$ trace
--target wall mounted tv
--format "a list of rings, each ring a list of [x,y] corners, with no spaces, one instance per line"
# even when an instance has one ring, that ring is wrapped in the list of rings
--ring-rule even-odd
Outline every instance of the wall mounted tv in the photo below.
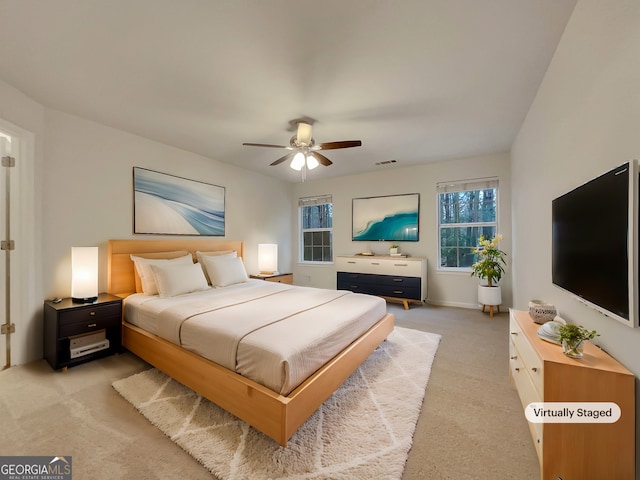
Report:
[[[419,203],[420,197],[418,193],[407,194],[361,198],[353,198],[352,203],[352,240],[357,241],[419,241]]]
[[[637,238],[638,218],[638,168],[635,160],[624,164],[592,180],[553,200],[552,205],[552,282],[596,310],[631,327],[638,327],[638,242]]]

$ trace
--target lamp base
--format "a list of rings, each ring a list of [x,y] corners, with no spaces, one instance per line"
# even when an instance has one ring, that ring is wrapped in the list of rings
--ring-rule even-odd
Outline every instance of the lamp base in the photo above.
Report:
[[[86,297],[82,298],[72,297],[72,302],[75,303],[94,303],[96,302],[98,298],[97,296],[92,296],[94,297]]]

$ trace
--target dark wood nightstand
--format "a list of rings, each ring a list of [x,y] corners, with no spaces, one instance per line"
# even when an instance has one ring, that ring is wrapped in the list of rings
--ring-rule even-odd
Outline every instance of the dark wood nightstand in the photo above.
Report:
[[[283,283],[293,285],[293,273],[277,273],[279,274],[264,275],[260,274],[250,275],[250,278],[263,280],[272,282]]]
[[[101,293],[95,302],[86,304],[74,303],[70,298],[66,298],[58,303],[44,301],[44,357],[54,369],[61,369],[65,370],[69,367],[119,352],[121,348],[122,312],[122,298],[105,293]]]

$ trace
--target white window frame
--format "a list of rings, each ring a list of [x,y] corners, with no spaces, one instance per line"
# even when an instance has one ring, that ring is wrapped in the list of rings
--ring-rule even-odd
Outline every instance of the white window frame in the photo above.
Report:
[[[471,267],[459,267],[441,266],[441,247],[441,229],[447,228],[486,227],[494,227],[497,234],[499,231],[499,182],[497,177],[485,178],[438,183],[436,188],[437,228],[438,235],[437,240],[437,250],[438,254],[437,261],[437,270],[443,272],[458,272],[467,274],[471,272]],[[440,209],[440,196],[444,193],[461,192],[482,190],[495,189],[495,199],[496,209],[494,222],[472,222],[441,224]]]
[[[334,260],[333,245],[333,227],[303,229],[303,225],[302,212],[304,207],[327,204],[333,205],[332,196],[330,195],[319,195],[312,197],[303,197],[298,200],[298,223],[299,239],[298,243],[299,247],[298,263],[308,265],[326,265],[333,264]],[[326,231],[330,232],[330,238],[331,260],[320,261],[304,260],[304,234],[310,232],[310,233],[319,232],[326,232]],[[331,224],[333,225],[333,215]]]

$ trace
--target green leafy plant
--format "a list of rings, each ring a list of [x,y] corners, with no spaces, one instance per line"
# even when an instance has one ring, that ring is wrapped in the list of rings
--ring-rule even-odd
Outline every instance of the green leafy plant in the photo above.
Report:
[[[392,248],[399,248],[399,245],[397,244],[393,244],[389,247]]]
[[[589,330],[582,326],[571,324],[566,324],[559,327],[558,332],[560,341],[565,340],[570,342],[584,340],[590,340],[600,335],[594,330]]]
[[[505,271],[503,265],[507,265],[504,259],[506,255],[505,251],[500,250],[498,246],[503,237],[499,234],[494,236],[492,240],[486,239],[483,235],[479,239],[479,246],[473,249],[472,252],[477,255],[477,261],[471,267],[472,271],[470,276],[475,276],[481,279],[487,279],[488,286],[492,286],[500,280]]]

